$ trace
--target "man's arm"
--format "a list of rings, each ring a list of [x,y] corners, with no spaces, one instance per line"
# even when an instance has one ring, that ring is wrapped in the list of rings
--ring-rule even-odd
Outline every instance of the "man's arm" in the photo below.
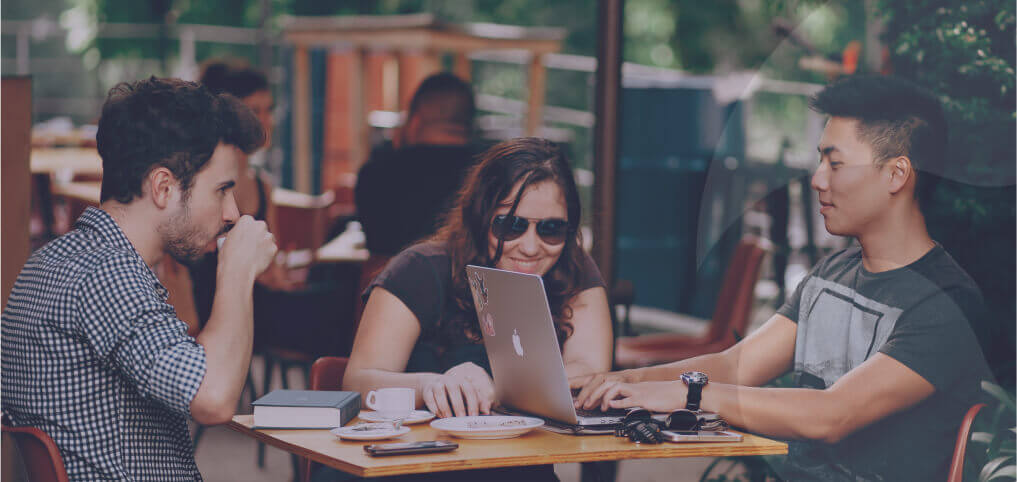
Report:
[[[609,384],[619,382],[628,383],[677,380],[683,372],[695,370],[707,373],[711,383],[726,383],[750,386],[758,386],[790,370],[793,359],[797,325],[789,319],[779,314],[774,316],[761,327],[729,349],[719,353],[705,355],[658,366],[573,378],[569,384],[574,388],[583,387],[576,399],[577,406],[591,408],[604,402],[603,394],[610,388]],[[680,403],[684,407],[684,395]]]
[[[833,443],[870,424],[915,405],[934,393],[934,386],[905,365],[882,353],[877,354],[842,377],[826,390],[800,389],[750,388],[731,385],[720,385],[704,389],[704,397],[714,398],[714,402],[704,402],[705,409],[718,412],[731,423],[757,433],[780,437],[813,439]]]
[[[846,374],[826,390],[802,389],[760,388],[710,383],[703,390],[702,406],[704,410],[716,412],[731,424],[759,434],[783,438],[810,439],[833,443],[868,425],[917,404],[934,393],[933,385],[905,365],[881,352]],[[609,407],[620,408],[638,406],[665,411],[676,409],[684,405],[686,389],[681,381],[626,384],[615,384],[603,396]]]
[[[242,216],[229,234],[220,254],[213,308],[208,322],[197,338],[197,342],[204,347],[206,354],[206,370],[205,375],[190,405],[191,416],[198,422],[204,424],[216,424],[228,422],[233,414],[249,369],[253,342],[253,300],[252,293],[254,280],[268,265],[274,257],[277,248],[263,221],[255,221],[249,216]]]

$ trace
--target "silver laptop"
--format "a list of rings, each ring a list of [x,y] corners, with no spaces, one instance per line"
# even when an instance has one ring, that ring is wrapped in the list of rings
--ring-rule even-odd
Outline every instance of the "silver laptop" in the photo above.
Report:
[[[541,276],[468,265],[466,269],[486,349],[490,362],[500,411],[538,416],[548,421],[550,426],[578,433],[611,432],[624,416],[626,410],[613,410],[609,412],[576,411]]]

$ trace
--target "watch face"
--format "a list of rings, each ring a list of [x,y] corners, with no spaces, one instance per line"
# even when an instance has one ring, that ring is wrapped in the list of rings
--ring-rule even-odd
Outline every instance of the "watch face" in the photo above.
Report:
[[[681,375],[682,380],[687,384],[699,384],[704,385],[708,382],[708,378],[706,374],[702,372],[694,371],[689,371],[691,372],[686,372]]]

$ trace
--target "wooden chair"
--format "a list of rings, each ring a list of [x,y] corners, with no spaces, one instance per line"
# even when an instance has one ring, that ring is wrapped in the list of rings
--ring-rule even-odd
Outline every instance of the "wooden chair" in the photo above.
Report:
[[[739,242],[728,265],[709,329],[705,336],[693,337],[676,334],[656,334],[619,338],[616,344],[615,357],[616,366],[624,368],[644,366],[680,360],[703,354],[719,352],[733,345],[737,342],[735,332],[744,337],[750,320],[755,288],[764,256],[770,249],[769,240],[747,235]]]
[[[624,279],[618,279],[612,286],[608,294],[608,300],[611,311],[611,315],[613,327],[613,332],[615,337],[632,335],[630,319],[630,311],[635,299],[634,285],[630,280]],[[622,313],[620,319],[618,319],[618,310],[620,308]]]
[[[966,413],[959,428],[954,451],[948,476],[948,482],[963,482],[963,471],[967,444],[970,437],[973,423],[980,410],[987,405],[983,403],[973,405]]]
[[[312,252],[324,244],[330,220],[329,210],[336,200],[333,191],[327,191],[319,195],[310,195],[277,187],[272,189],[272,199],[274,207],[275,236],[278,246],[282,249],[308,249]]]
[[[13,427],[3,424],[2,432],[11,436],[21,454],[28,477],[33,482],[68,482],[68,476],[58,448],[52,438],[41,429],[33,427]]]
[[[348,361],[347,357],[320,357],[313,363],[310,373],[310,390],[340,390]],[[307,458],[300,458],[300,472],[297,479],[303,482],[309,482],[313,466],[313,462]]]

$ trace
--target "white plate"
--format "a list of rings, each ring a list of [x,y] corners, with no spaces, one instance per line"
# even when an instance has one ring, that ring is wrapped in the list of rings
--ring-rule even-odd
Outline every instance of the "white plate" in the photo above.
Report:
[[[414,410],[408,418],[404,419],[403,423],[404,425],[420,423],[428,421],[435,417],[434,413],[424,410]],[[388,419],[381,417],[379,413],[375,411],[361,411],[358,416],[361,419],[368,422],[384,422],[389,421]]]
[[[431,427],[459,438],[476,439],[498,439],[518,437],[534,429],[544,425],[544,420],[530,417],[508,416],[466,416],[464,417],[453,417],[435,420],[430,423]]]
[[[392,438],[408,433],[411,429],[405,426],[401,427],[397,430],[393,430],[390,423],[364,423],[332,429],[331,433],[342,439],[351,440],[380,440]]]

